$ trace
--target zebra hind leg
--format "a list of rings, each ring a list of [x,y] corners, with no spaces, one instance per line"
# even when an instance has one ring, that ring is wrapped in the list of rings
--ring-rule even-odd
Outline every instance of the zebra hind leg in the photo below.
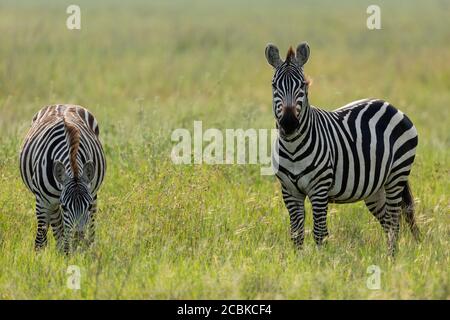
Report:
[[[386,196],[384,188],[381,188],[380,190],[368,198],[364,200],[367,207],[372,214],[379,222],[382,227],[384,232],[387,234],[389,230],[388,220],[386,213]]]
[[[410,188],[409,183],[406,183],[402,193],[402,213],[410,229],[415,240],[418,242],[421,240],[421,234],[416,223],[415,218],[415,212],[414,201],[412,193]]]
[[[388,227],[389,225],[388,234],[388,249],[389,255],[394,256],[397,250],[397,243],[399,232],[399,224],[400,216],[402,208],[402,195],[404,187],[404,184],[399,184],[390,187],[386,187],[386,214],[388,218]]]

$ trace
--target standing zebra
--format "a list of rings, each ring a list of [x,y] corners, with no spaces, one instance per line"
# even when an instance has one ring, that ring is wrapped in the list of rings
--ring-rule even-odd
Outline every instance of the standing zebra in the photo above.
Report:
[[[47,232],[50,224],[56,240],[58,248],[67,253],[80,241],[85,239],[87,229],[87,244],[93,243],[95,228],[95,216],[97,209],[97,192],[104,178],[106,164],[102,146],[99,140],[99,130],[96,119],[90,112],[81,106],[71,105],[56,105],[43,107],[33,118],[31,127],[25,139],[20,156],[20,168],[22,179],[30,191],[34,193],[36,200],[37,232],[35,242],[35,249],[39,250],[47,245]]]
[[[301,43],[294,52],[291,46],[284,62],[280,59],[278,48],[270,43],[266,48],[265,53],[268,62],[276,70],[272,81],[273,95],[273,109],[279,134],[273,155],[273,163],[282,188],[282,195],[290,216],[291,237],[296,247],[301,247],[304,240],[304,201],[307,196],[311,202],[313,210],[313,231],[315,241],[319,246],[328,234],[326,220],[328,203],[348,203],[364,200],[371,213],[377,218],[388,237],[388,248],[391,255],[395,252],[399,229],[399,218],[402,211],[415,238],[419,239],[419,231],[415,223],[413,201],[408,179],[418,141],[417,132],[409,118],[386,101],[375,99],[366,99],[353,102],[332,112],[326,111],[310,106],[308,99],[308,82],[302,68],[309,58],[310,50],[307,43]]]

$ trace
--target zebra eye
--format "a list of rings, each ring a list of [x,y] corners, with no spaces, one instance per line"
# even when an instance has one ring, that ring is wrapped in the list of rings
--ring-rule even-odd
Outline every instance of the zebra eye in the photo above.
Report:
[[[300,96],[301,98],[304,96],[304,92],[300,92],[299,94],[299,98]]]
[[[65,205],[61,205],[61,207],[63,211],[67,211],[67,209]]]

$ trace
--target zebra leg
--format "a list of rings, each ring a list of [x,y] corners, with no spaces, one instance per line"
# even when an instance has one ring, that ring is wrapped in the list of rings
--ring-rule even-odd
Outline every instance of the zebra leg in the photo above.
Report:
[[[97,195],[94,196],[94,201],[91,208],[90,213],[90,219],[88,228],[87,245],[90,246],[92,245],[95,239],[95,221],[97,210]]]
[[[389,229],[388,221],[386,211],[386,196],[385,189],[381,188],[380,190],[371,196],[364,200],[366,205],[369,210],[380,223],[385,233],[387,234]]]
[[[421,238],[421,234],[415,220],[415,216],[414,199],[408,181],[404,188],[402,195],[402,212],[416,242],[420,242]]]
[[[48,204],[46,204],[38,199],[37,198],[36,203],[37,230],[35,241],[35,250],[38,251],[46,247],[47,243],[47,236],[49,221],[49,209],[47,208]]]
[[[309,197],[312,205],[313,211],[313,229],[314,239],[317,245],[320,246],[322,245],[324,238],[328,236],[327,223],[326,218],[327,220],[328,198],[328,194],[313,195]]]
[[[284,202],[289,212],[290,218],[290,226],[291,238],[296,248],[301,249],[304,241],[304,225],[305,217],[304,202],[305,198],[304,194],[299,197],[292,197],[283,187],[282,192]]]
[[[388,223],[387,221],[388,229],[388,251],[391,256],[394,256],[397,250],[397,243],[399,231],[399,220],[401,212],[402,194],[404,187],[403,183],[390,188],[386,188],[386,214],[388,218]]]
[[[52,229],[53,235],[56,240],[58,250],[63,251],[64,247],[64,228],[62,216],[62,211],[60,207],[58,206],[56,210],[51,214],[50,218],[50,222]]]

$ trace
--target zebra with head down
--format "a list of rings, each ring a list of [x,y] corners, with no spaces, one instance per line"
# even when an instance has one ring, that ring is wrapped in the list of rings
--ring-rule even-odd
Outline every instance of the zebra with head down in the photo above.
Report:
[[[22,179],[29,190],[35,195],[36,202],[37,231],[35,241],[35,249],[39,250],[47,245],[47,230],[51,226],[59,249],[67,253],[76,247],[80,241],[90,244],[94,241],[95,225],[95,218],[97,210],[97,192],[105,176],[106,162],[102,146],[99,140],[99,129],[95,117],[87,110],[81,106],[69,105],[55,105],[44,107],[34,116],[31,127],[25,139],[20,155],[20,168]]]
[[[270,43],[266,48],[265,53],[267,61],[276,70],[272,79],[273,111],[279,133],[273,157],[273,161],[277,176],[281,184],[284,201],[290,215],[291,236],[296,246],[301,247],[304,240],[305,198],[309,197],[313,210],[313,235],[318,246],[328,234],[326,221],[329,202],[346,203],[364,200],[369,210],[379,221],[384,230],[388,235],[388,247],[391,254],[395,252],[399,228],[399,216],[402,211],[414,235],[418,240],[419,234],[414,217],[413,200],[408,182],[408,177],[414,160],[418,137],[416,129],[408,117],[387,102],[379,99],[365,99],[353,102],[337,110],[330,112],[310,106],[308,92],[309,82],[305,76],[303,68],[309,57],[311,51],[307,43],[301,43],[296,50],[289,48],[285,61],[281,61],[278,48]]]

